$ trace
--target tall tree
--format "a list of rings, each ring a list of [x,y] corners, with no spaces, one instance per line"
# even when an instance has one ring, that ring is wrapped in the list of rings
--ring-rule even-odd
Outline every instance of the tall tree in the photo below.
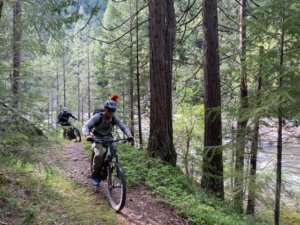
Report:
[[[20,76],[21,56],[21,41],[22,37],[21,18],[21,1],[17,0],[13,5],[13,41],[12,45],[13,51],[13,64],[12,85],[12,91],[14,98],[13,104],[15,108],[18,108],[19,103],[20,85]]]
[[[77,117],[80,122],[81,117],[80,119],[80,64],[79,51],[79,47],[77,50]]]
[[[139,0],[136,0],[136,75],[137,93],[137,103],[138,123],[139,139],[139,143],[141,148],[143,144],[142,132],[141,115],[141,108],[140,89],[140,79],[139,60],[139,10]]]
[[[274,219],[274,223],[275,225],[279,225],[280,223],[280,203],[281,195],[282,173],[282,139],[283,117],[283,112],[281,98],[280,99],[278,107],[278,125],[277,146],[277,157],[276,178],[276,185],[275,198]],[[285,34],[285,30],[284,26],[285,18],[285,6],[284,1],[280,2],[281,10],[281,27],[279,57],[279,63],[280,67],[279,76],[279,82],[278,89],[281,90],[282,88],[283,83],[284,61],[284,56]]]
[[[59,103],[59,58],[57,58],[57,62],[56,73],[56,118],[57,118],[60,112]]]
[[[129,98],[130,104],[130,129],[133,136],[134,136],[134,77],[133,79],[134,73],[134,67],[133,48],[133,19],[134,18],[130,19],[130,41],[129,46],[130,44],[129,53],[129,68],[130,72],[129,85],[129,90],[130,100]],[[132,4],[130,1],[130,15],[132,18]]]
[[[2,10],[4,5],[4,1],[2,0],[0,0],[0,20],[2,16]]]
[[[91,116],[91,102],[90,87],[90,56],[89,45],[87,48],[87,87],[88,103],[88,118],[92,117]]]
[[[148,150],[151,156],[155,157],[159,156],[162,160],[176,166],[176,159],[177,157],[173,143],[172,109],[172,74],[173,54],[173,50],[176,32],[176,24],[173,0],[167,0],[163,1],[157,0],[149,0],[149,17],[150,53],[150,92],[151,96],[150,105],[150,133]]]
[[[240,32],[240,54],[239,58],[240,66],[240,109],[239,116],[237,124],[236,149],[235,156],[236,160],[235,169],[235,177],[234,198],[234,202],[235,206],[238,211],[243,212],[243,201],[244,167],[245,141],[247,124],[248,120],[245,117],[245,111],[248,106],[247,96],[248,98],[247,82],[247,78],[245,61],[246,53],[246,24],[245,24],[247,0],[240,0],[239,6]]]
[[[201,187],[207,191],[213,193],[218,197],[222,199],[224,198],[223,169],[222,148],[221,111],[221,94],[220,85],[219,62],[218,24],[217,5],[217,0],[203,0],[203,22],[204,42],[205,42],[203,63],[204,73],[204,96],[205,118],[204,143],[203,164],[203,173],[201,181]]]
[[[63,46],[62,66],[63,68],[63,102],[65,108],[66,106],[66,70],[65,66],[66,68],[65,61],[65,46]]]
[[[248,196],[247,213],[247,214],[251,214],[254,215],[255,211],[256,189],[256,176],[257,164],[258,142],[259,134],[260,116],[255,116],[254,121],[254,125],[251,140],[250,164],[250,172]],[[262,80],[262,64],[263,46],[260,46],[259,53],[259,69],[256,81],[257,85],[256,90],[256,94],[257,101],[254,107],[260,107],[261,102],[260,100],[261,96]]]

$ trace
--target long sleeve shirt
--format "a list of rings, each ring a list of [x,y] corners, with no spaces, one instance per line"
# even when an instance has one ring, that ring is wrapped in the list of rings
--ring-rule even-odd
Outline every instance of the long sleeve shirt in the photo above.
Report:
[[[94,129],[93,131],[96,136],[107,136],[112,134],[113,129],[114,125],[116,125],[129,137],[133,136],[132,135],[130,131],[126,125],[115,115],[111,118],[107,118],[102,114],[104,113],[97,113],[89,119],[83,127],[81,132],[85,135],[87,135]]]

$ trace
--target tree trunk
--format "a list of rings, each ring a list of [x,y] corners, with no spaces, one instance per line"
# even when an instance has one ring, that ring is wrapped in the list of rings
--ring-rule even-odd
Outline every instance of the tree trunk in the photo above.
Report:
[[[137,105],[138,115],[138,122],[139,140],[140,148],[142,148],[143,144],[142,132],[141,117],[141,108],[140,89],[140,81],[139,62],[139,25],[138,27],[139,21],[138,13],[139,7],[138,0],[136,0],[136,39],[136,73],[137,91],[137,99],[138,107]]]
[[[245,117],[244,113],[248,106],[248,102],[247,99],[248,95],[247,86],[247,78],[245,65],[246,49],[246,24],[245,26],[246,10],[247,0],[240,0],[240,62],[241,66],[240,79],[240,110],[237,125],[236,148],[235,157],[236,155],[235,174],[234,201],[234,205],[239,212],[243,212],[243,194],[244,172],[244,164],[245,144],[246,130],[248,121]]]
[[[50,105],[51,97],[50,92],[48,89],[48,94],[47,109],[47,126],[49,129],[50,125]]]
[[[217,7],[217,0],[203,0],[203,23],[204,41],[205,43],[203,64],[204,72],[204,96],[205,118],[204,144],[203,165],[203,173],[201,181],[201,187],[205,190],[213,193],[219,198],[224,199],[223,170],[222,147],[221,113],[221,96],[220,85],[219,62],[218,24]]]
[[[231,175],[230,179],[232,180],[230,180],[231,186],[231,190],[233,193],[234,189],[234,174],[235,158],[235,150],[236,149],[232,148],[231,155]],[[234,126],[232,123],[231,130],[231,139],[234,140],[235,136]]]
[[[4,1],[2,0],[0,0],[0,20],[2,16],[2,10],[4,5]]]
[[[186,151],[184,153],[184,162],[186,175],[190,176],[189,175],[189,157],[190,147],[191,135],[189,131],[187,130],[189,129],[186,129],[188,134],[186,145]]]
[[[255,211],[256,188],[256,180],[257,158],[258,147],[259,129],[259,124],[260,124],[259,120],[260,118],[256,116],[254,119],[254,125],[251,144],[250,165],[250,174],[248,192],[248,197],[247,214],[249,214],[254,215]],[[256,92],[257,102],[255,107],[259,107],[260,105],[261,90],[262,82],[261,71],[262,65],[260,60],[259,64],[259,68],[260,68],[258,73],[257,84]],[[260,58],[262,58],[263,52],[263,48],[261,45],[259,52]]]
[[[78,70],[77,73],[77,117],[80,122],[80,67],[79,52],[79,48],[77,51],[78,56],[77,69]]]
[[[50,104],[51,112],[51,124],[53,127],[53,123],[54,121],[53,122],[54,110],[54,102],[53,89],[51,89],[51,106]]]
[[[81,122],[83,126],[84,123],[84,89],[82,84],[81,91]]]
[[[150,56],[150,92],[151,96],[150,103],[150,131],[148,151],[152,157],[159,157],[163,160],[175,166],[177,155],[173,143],[172,109],[172,74],[173,54],[173,50],[176,32],[176,24],[174,6],[173,0],[167,0],[163,1],[157,0],[149,0],[149,12]]]
[[[90,60],[89,45],[87,48],[87,68],[88,72],[87,70],[88,75],[87,73],[88,78],[87,80],[88,86],[87,84],[88,104],[88,118],[92,117],[91,116],[91,103],[90,88]]]
[[[57,118],[60,112],[59,109],[59,57],[57,60],[57,66],[56,70],[57,68],[56,75],[56,118]]]
[[[20,98],[19,93],[20,95],[20,76],[21,56],[21,41],[22,37],[21,18],[21,1],[18,0],[14,3],[13,8],[13,41],[12,45],[13,49],[13,64],[12,85],[12,91],[14,99],[13,102],[13,107],[17,109],[19,105]]]
[[[66,107],[66,81],[65,66],[65,48],[63,45],[63,92],[64,100],[63,98],[64,107]]]
[[[282,136],[283,118],[283,114],[282,110],[281,101],[279,101],[278,112],[278,127],[277,148],[277,158],[276,179],[276,189],[275,198],[274,219],[274,223],[275,225],[279,225],[280,223],[280,202],[281,196],[282,170]],[[284,54],[284,44],[285,40],[284,23],[285,16],[284,12],[284,8],[282,8],[282,28],[281,32],[280,51],[280,63],[279,61],[280,66],[279,89],[283,88],[282,87],[283,79]]]
[[[131,19],[130,22],[130,50],[130,57],[129,61],[130,75],[129,83],[130,101],[130,129],[133,136],[134,136],[134,80],[133,78],[134,74],[133,55],[133,35],[132,31],[133,23],[133,19]],[[132,10],[131,3],[130,1],[130,15],[132,14]]]

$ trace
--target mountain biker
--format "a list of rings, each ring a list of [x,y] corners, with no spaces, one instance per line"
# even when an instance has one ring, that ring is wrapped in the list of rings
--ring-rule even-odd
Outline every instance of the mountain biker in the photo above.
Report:
[[[97,138],[95,139],[113,140],[112,132],[115,125],[117,125],[127,136],[129,141],[133,142],[134,140],[130,131],[127,126],[123,124],[119,118],[115,114],[117,107],[116,102],[119,96],[114,96],[111,100],[107,100],[104,105],[104,109],[97,113],[89,119],[83,127],[82,132],[85,136],[88,141],[93,139],[93,135]],[[103,164],[105,151],[103,150],[104,146],[106,148],[105,144],[99,143],[93,143],[94,159],[92,163],[93,170],[92,177],[92,185],[96,187],[100,184],[101,180],[100,176],[101,176],[100,172]]]
[[[70,113],[67,108],[68,107],[63,107],[62,112],[59,113],[61,114],[59,114],[57,119],[57,123],[63,126],[70,126],[71,124],[69,120],[70,117],[74,118],[76,120],[78,119]]]
[[[64,127],[69,126],[71,126],[71,124],[69,120],[70,117],[74,118],[76,120],[78,119],[74,116],[68,111],[67,107],[63,107],[62,111],[58,116],[57,120],[57,124],[59,124]],[[67,135],[67,130],[65,127],[63,130],[63,135],[66,139]]]

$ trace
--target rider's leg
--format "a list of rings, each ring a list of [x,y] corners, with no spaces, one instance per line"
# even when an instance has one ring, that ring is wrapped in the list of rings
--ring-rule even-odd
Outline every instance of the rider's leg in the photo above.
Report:
[[[67,132],[66,128],[63,128],[63,137],[66,138],[67,136]]]
[[[97,185],[97,183],[100,183],[101,169],[103,164],[104,158],[104,149],[102,144],[93,144],[94,158],[93,162],[93,166],[92,181],[94,185]]]

